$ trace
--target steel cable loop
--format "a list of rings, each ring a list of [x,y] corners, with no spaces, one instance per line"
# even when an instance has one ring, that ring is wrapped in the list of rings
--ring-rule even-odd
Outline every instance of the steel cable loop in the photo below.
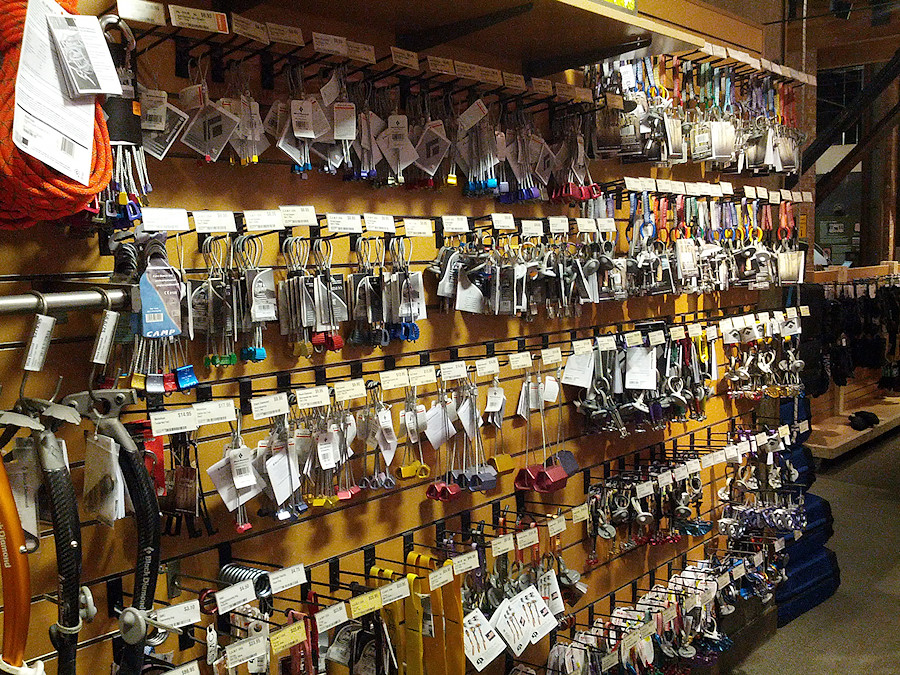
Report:
[[[217,576],[218,580],[229,585],[249,580],[253,581],[256,595],[260,602],[261,611],[271,614],[272,596],[272,591],[268,574],[265,570],[236,563],[228,563],[221,568]]]
[[[85,209],[97,194],[107,186],[111,178],[113,164],[109,137],[103,110],[99,102],[95,103],[95,118],[92,151],[91,172],[88,185],[83,185],[62,175],[39,160],[24,153],[16,147],[12,140],[12,130],[15,105],[15,85],[21,51],[28,0],[10,0],[4,4],[4,11],[0,16],[0,137],[4,142],[0,143],[0,191],[3,195],[0,205],[0,229],[24,229],[42,221],[55,220],[75,214]],[[74,13],[77,4],[75,0],[59,0],[64,9]]]

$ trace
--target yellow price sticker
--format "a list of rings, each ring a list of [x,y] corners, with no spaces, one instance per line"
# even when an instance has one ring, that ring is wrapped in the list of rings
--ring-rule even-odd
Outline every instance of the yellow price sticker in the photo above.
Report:
[[[306,631],[304,623],[301,620],[271,633],[269,637],[271,648],[274,654],[278,654],[287,650],[294,646],[299,644],[306,640]]]
[[[376,611],[383,607],[380,588],[379,589],[354,597],[349,600],[350,611],[352,618],[357,618]]]

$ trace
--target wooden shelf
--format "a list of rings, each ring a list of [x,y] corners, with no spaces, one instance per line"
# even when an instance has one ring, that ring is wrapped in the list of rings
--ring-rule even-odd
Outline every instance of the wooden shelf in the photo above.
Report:
[[[523,62],[563,57],[630,42],[641,36],[653,39],[648,53],[672,52],[702,46],[704,41],[686,32],[647,18],[634,15],[614,7],[588,0],[535,0],[531,9],[509,19],[446,42],[447,46],[467,49]],[[351,0],[323,3],[318,0],[295,0],[291,5],[291,11],[323,16],[343,22],[375,28],[400,36],[435,29],[521,6],[525,0],[480,0],[476,3],[466,3],[453,0],[436,0],[426,3],[416,0],[393,0],[386,2]],[[283,3],[265,2],[268,6],[277,5],[283,8]]]
[[[865,399],[854,405],[854,409],[842,415],[829,417],[814,423],[810,437],[806,444],[810,449],[814,457],[826,460],[832,460],[900,426],[900,396]],[[880,424],[860,432],[851,428],[848,421],[848,415],[858,410],[866,410],[874,413],[880,418]]]

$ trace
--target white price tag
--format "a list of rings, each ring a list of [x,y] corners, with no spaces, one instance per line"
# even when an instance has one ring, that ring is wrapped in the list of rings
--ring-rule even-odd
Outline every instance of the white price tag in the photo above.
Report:
[[[365,227],[368,232],[396,233],[396,227],[393,216],[384,214],[365,213],[364,216]]]
[[[782,536],[774,541],[774,549],[777,553],[785,549],[785,540]]]
[[[478,377],[485,377],[499,374],[499,361],[497,357],[488,357],[483,359],[477,360],[475,362],[476,373]]]
[[[504,87],[521,91],[525,91],[527,88],[524,77],[521,75],[503,71],[502,75]]]
[[[531,78],[530,83],[533,90],[537,93],[544,95],[553,96],[553,83],[551,80],[540,78]]]
[[[530,352],[517,352],[509,355],[509,367],[515,370],[531,368],[532,363],[532,356]]]
[[[195,413],[198,427],[203,425],[223,423],[236,421],[237,412],[234,402],[230,400],[218,400],[196,403],[193,406]]]
[[[433,235],[433,223],[430,219],[414,218],[406,218],[403,222],[405,235],[411,237],[429,237]]]
[[[387,605],[404,599],[411,596],[409,580],[405,577],[395,582],[381,587],[381,595],[382,605]]]
[[[539,543],[539,537],[538,528],[530,527],[516,534],[516,547],[519,551],[530,547],[535,546]]]
[[[199,601],[195,599],[179,604],[163,608],[156,612],[155,620],[170,627],[176,628],[180,628],[184,626],[196,624],[201,621],[201,615]]]
[[[408,376],[409,386],[425,386],[437,383],[435,366],[427,365],[408,369]]]
[[[442,565],[441,567],[429,573],[428,578],[430,591],[432,592],[452,582],[454,578],[454,571],[452,565]]]
[[[260,420],[281,415],[285,415],[289,413],[290,408],[287,394],[282,392],[267,396],[252,398],[250,402],[252,415],[254,420]]]
[[[476,551],[471,551],[464,554],[452,558],[452,565],[454,574],[458,576],[479,567],[479,553]]]
[[[547,218],[549,225],[549,230],[551,234],[569,234],[569,218],[560,216],[551,216]]]
[[[330,213],[326,214],[327,229],[332,233],[362,234],[363,228],[361,216],[357,214],[347,214]]]
[[[651,481],[646,481],[638,484],[635,488],[635,493],[638,499],[646,498],[654,493],[654,483]]]
[[[348,52],[347,45],[347,41],[345,37],[338,36],[314,32],[312,35],[313,39],[313,47],[315,51],[343,56],[347,56]]]
[[[615,335],[602,335],[597,337],[597,346],[599,351],[613,351],[617,350],[617,347]]]
[[[559,347],[551,347],[553,348],[541,349],[541,358],[542,364],[546,366],[561,363],[562,359],[561,350]]]
[[[469,222],[467,216],[455,215],[443,215],[441,219],[443,231],[446,234],[450,233],[454,234],[467,233],[470,231]]]
[[[318,226],[318,219],[314,206],[296,205],[285,205],[279,207],[282,215],[282,221],[286,228],[290,228],[299,226],[314,227]]]
[[[116,5],[118,16],[123,19],[161,26],[166,26],[165,4],[143,0],[117,0]]]
[[[176,409],[149,413],[151,428],[153,436],[161,436],[192,431],[197,430],[198,426],[196,413],[193,407],[188,408]]]
[[[444,363],[440,364],[440,371],[441,379],[446,382],[467,378],[467,363],[464,361],[457,361],[455,362]]]
[[[544,225],[541,220],[523,219],[521,222],[521,235],[524,237],[542,237],[544,234]]]
[[[246,580],[230,586],[215,593],[216,605],[218,615],[222,616],[242,605],[251,603],[256,600],[256,593],[253,580]]]
[[[361,378],[351,380],[335,382],[334,389],[335,400],[338,402],[345,402],[356,399],[365,399],[367,394],[364,380]]]
[[[160,208],[142,207],[141,210],[143,229],[148,232],[159,232],[172,231],[181,232],[190,230],[190,226],[186,209],[174,208]]]
[[[268,574],[271,588],[274,594],[278,594],[307,582],[307,575],[304,564],[298,564],[275,571]]]
[[[330,396],[329,387],[324,384],[319,386],[298,389],[294,392],[296,397],[298,410],[306,410],[321,407],[326,407],[330,405]]]
[[[396,369],[394,370],[381,372],[379,376],[382,388],[382,390],[386,391],[410,386],[407,369]]]
[[[589,353],[593,352],[593,340],[589,339],[583,339],[579,340],[574,340],[571,347],[573,355]]]
[[[236,232],[236,225],[233,212],[229,211],[193,211],[192,214],[194,222],[194,227],[197,233],[203,233],[207,234]]]
[[[554,537],[563,533],[567,528],[567,521],[564,515],[559,515],[550,519],[547,524],[549,536]]]
[[[514,216],[509,213],[492,213],[491,216],[493,227],[498,230],[503,231],[516,231],[516,226]]]
[[[301,29],[296,27],[267,22],[266,25],[269,37],[272,42],[287,44],[300,47],[305,45]]]
[[[271,44],[266,24],[252,20],[232,12],[231,16],[232,22],[232,30],[235,34],[243,36],[265,45]]]
[[[686,336],[686,332],[684,326],[671,326],[669,329],[670,338],[674,341],[683,340]]]
[[[589,518],[590,512],[589,505],[587,503],[576,506],[572,510],[572,521],[574,525],[582,522],[586,522]]]
[[[491,548],[492,556],[495,557],[508,553],[514,550],[515,548],[514,534],[511,533],[497,537],[491,541]]]
[[[229,32],[226,13],[212,11],[174,5],[169,4],[168,8],[172,26],[226,34]]]
[[[650,346],[657,346],[665,344],[666,340],[665,334],[663,330],[657,330],[649,332],[648,338]]]
[[[597,225],[595,219],[591,218],[575,218],[577,233],[598,233]]]
[[[119,313],[111,310],[104,310],[101,321],[100,329],[96,338],[91,358],[91,363],[99,365],[106,365],[108,361],[119,318]]]
[[[374,45],[347,40],[347,44],[348,56],[350,59],[374,65],[377,61]]]
[[[601,669],[603,673],[607,672],[611,670],[619,665],[619,655],[618,651],[615,651],[609,654],[608,654],[601,659]]]
[[[419,58],[417,53],[412,51],[400,48],[395,46],[391,46],[391,51],[392,61],[394,65],[414,70],[418,70],[419,64]]]
[[[456,76],[456,70],[452,59],[428,55],[427,57],[427,64],[429,72],[453,76]]]
[[[633,331],[625,334],[625,342],[627,347],[638,347],[643,345],[643,334],[639,331]]]
[[[339,602],[316,613],[315,618],[317,628],[320,633],[327,631],[348,621],[349,619],[347,612],[346,603]]]
[[[266,210],[254,210],[244,211],[244,216],[247,232],[284,230],[284,224],[281,209],[268,209]]]
[[[195,660],[179,666],[171,670],[167,671],[167,675],[200,675],[200,670],[197,659]],[[121,0],[117,4],[121,7]]]
[[[226,659],[226,664],[228,668],[234,668],[255,658],[267,654],[268,650],[268,641],[265,635],[259,635],[250,637],[231,644],[225,647]]]
[[[657,475],[657,483],[660,489],[670,486],[674,481],[674,475],[672,471],[664,471]]]
[[[686,466],[689,474],[693,474],[700,473],[702,469],[699,459],[692,459],[687,461]]]

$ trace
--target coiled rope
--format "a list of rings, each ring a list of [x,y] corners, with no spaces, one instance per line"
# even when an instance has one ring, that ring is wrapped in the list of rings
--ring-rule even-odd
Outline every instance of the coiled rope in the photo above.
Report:
[[[90,178],[87,186],[65,176],[17,148],[12,139],[12,131],[15,102],[15,85],[21,50],[28,0],[6,0],[0,13],[0,229],[24,229],[43,221],[55,220],[69,216],[85,209],[96,195],[106,187],[111,178],[113,164],[109,137],[103,111],[99,102],[95,103],[95,119]],[[78,0],[60,0],[60,6],[74,14]]]

